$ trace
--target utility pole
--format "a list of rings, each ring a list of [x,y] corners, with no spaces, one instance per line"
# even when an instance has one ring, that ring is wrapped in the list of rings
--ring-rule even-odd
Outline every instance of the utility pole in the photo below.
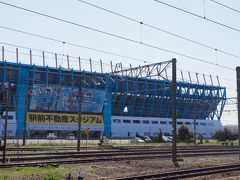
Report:
[[[197,116],[196,118],[197,114],[197,111],[196,102],[194,102],[194,144],[195,148],[197,144],[196,141],[196,120]]]
[[[236,67],[236,71],[237,85],[237,100],[238,116],[238,138],[239,154],[239,161],[240,159],[240,67]]]
[[[82,99],[82,85],[81,80],[82,78],[80,77],[79,89],[79,93],[78,102],[79,102],[78,109],[78,124],[77,139],[77,151],[80,151],[80,146],[81,142],[80,144],[81,138],[81,122],[82,116],[81,118],[82,113],[81,115],[82,111],[81,113],[82,109],[81,105]]]
[[[8,107],[9,103],[8,105],[9,93],[9,87],[10,89],[9,85],[11,85],[7,83],[5,86],[4,92],[5,94],[5,105],[6,103],[5,110],[5,117],[4,132],[4,137],[3,152],[3,156],[2,163],[4,164],[6,161],[6,153],[7,137],[7,133],[8,117]]]
[[[26,144],[27,129],[27,119],[28,105],[28,91],[26,91],[25,98],[25,106],[24,121],[23,136],[23,144],[21,145],[25,146]]]
[[[172,60],[172,138],[173,136],[172,145],[172,161],[176,167],[177,165],[178,167],[177,158],[177,133],[176,126],[177,122],[176,117],[176,92],[177,88],[176,81],[176,60],[174,57]]]

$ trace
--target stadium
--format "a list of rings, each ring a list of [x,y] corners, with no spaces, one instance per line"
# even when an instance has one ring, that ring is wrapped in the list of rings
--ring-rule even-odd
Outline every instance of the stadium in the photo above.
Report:
[[[44,57],[43,53],[43,65],[33,65],[31,60],[29,64],[23,64],[18,62],[8,62],[3,57],[0,63],[1,90],[7,94],[8,116],[8,130],[7,132],[9,137],[22,137],[25,130],[29,138],[45,138],[48,133],[52,132],[56,133],[58,138],[64,138],[70,133],[76,134],[78,127],[78,123],[79,113],[81,116],[81,130],[88,129],[92,138],[98,138],[103,134],[109,138],[129,138],[133,137],[138,133],[150,136],[157,136],[160,130],[166,135],[172,135],[172,104],[173,98],[171,78],[167,72],[171,68],[172,60],[137,67],[123,68],[121,64],[111,65],[111,72],[97,72],[81,70],[69,69],[69,59],[68,60],[68,68],[64,68],[58,65],[57,56],[56,57],[56,67],[45,66]],[[226,99],[226,88],[219,85],[207,84],[203,75],[204,83],[181,80],[177,80],[176,102],[177,122],[177,128],[185,124],[192,132],[194,127],[193,120],[195,117],[196,123],[197,133],[206,138],[211,138],[215,131],[222,128],[220,119],[223,111]],[[3,135],[3,126],[0,126],[1,135]],[[79,68],[81,66],[79,58]]]

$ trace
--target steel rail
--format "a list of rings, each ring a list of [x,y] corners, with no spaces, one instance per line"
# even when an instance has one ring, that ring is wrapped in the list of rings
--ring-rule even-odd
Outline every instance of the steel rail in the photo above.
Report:
[[[52,147],[24,147],[16,148],[18,147],[11,148],[7,148],[7,151],[40,151],[57,150],[69,150],[76,149],[76,147],[70,146],[59,147],[55,147],[51,146]],[[96,147],[91,147],[91,146],[87,148],[90,149],[102,150],[111,149],[117,149],[121,150],[130,149],[149,149],[156,148],[167,149],[171,149],[171,147],[163,146],[128,146],[106,147],[100,147],[102,148]],[[179,146],[178,149],[191,149],[212,148],[216,149],[221,148],[239,148],[236,146],[231,146],[215,145],[217,146],[207,145],[209,146],[203,145],[205,146],[196,146],[198,147],[192,146]],[[85,147],[81,147],[81,149],[85,149]]]
[[[85,159],[78,157],[74,157],[67,159],[63,160],[63,157],[58,160],[56,160],[57,158],[53,160],[41,159],[41,161],[35,161],[37,160],[36,158],[34,163],[32,159],[25,159],[25,161],[24,162],[16,163],[0,164],[0,168],[15,167],[25,167],[38,166],[42,164],[67,164],[86,163],[96,162],[115,161],[134,160],[153,159],[159,159],[157,158],[168,159],[172,157],[172,156],[169,152],[168,154],[156,155],[151,155],[153,154],[148,155],[144,154],[140,155],[119,155],[120,157],[115,156],[117,155],[110,156],[106,156],[94,157],[90,156],[85,158]],[[185,157],[204,156],[212,156],[227,155],[231,155],[239,153],[237,152],[239,151],[235,151],[233,152],[224,152],[198,153],[184,153],[180,154],[179,152],[180,157]],[[29,160],[30,162],[27,161]]]
[[[158,153],[160,154],[169,153],[172,151],[169,149],[141,149],[143,150],[136,149],[132,150],[120,150],[122,151],[117,150],[113,150],[97,151],[93,151],[69,152],[53,152],[27,153],[9,154],[7,155],[8,157],[21,156],[20,158],[26,156],[34,156],[34,157],[47,155],[47,157],[51,156],[49,155],[57,157],[58,156],[62,157],[66,156],[67,157],[73,155],[92,155],[90,156],[97,155],[102,155],[107,154],[116,153],[116,155],[121,155],[134,153],[135,154],[141,154],[152,153],[156,154]],[[203,152],[222,152],[229,151],[227,152],[237,151],[237,148],[224,148],[220,149],[178,149],[179,154],[180,153]]]
[[[202,168],[191,169],[174,171],[161,173],[151,174],[139,176],[125,177],[117,178],[114,180],[131,180],[154,179],[163,180],[176,179],[180,179],[193,177],[204,176],[219,173],[227,172],[232,171],[236,171],[240,170],[240,164],[228,164],[226,165],[222,165],[210,167]]]

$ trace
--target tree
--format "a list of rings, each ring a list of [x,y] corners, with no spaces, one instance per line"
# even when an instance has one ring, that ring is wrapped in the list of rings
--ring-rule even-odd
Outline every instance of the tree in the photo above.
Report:
[[[214,135],[213,134],[213,138],[219,141],[224,141],[224,142],[228,140],[232,140],[231,141],[236,139],[237,137],[236,135],[231,132],[231,131],[226,128],[224,128],[223,132],[222,130],[216,131]]]
[[[163,141],[163,139],[162,136],[163,134],[160,128],[159,131],[157,142],[158,141],[160,143],[164,142]]]
[[[182,125],[178,130],[178,139],[183,142],[189,142],[191,138],[192,137],[190,132],[187,126]]]

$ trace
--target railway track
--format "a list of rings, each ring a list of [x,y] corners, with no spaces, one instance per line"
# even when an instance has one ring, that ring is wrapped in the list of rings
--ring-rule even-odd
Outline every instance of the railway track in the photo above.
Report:
[[[164,180],[179,179],[195,177],[202,176],[210,175],[214,174],[227,172],[234,171],[239,171],[240,169],[240,164],[230,164],[225,165],[220,165],[211,167],[201,168],[192,169],[173,171],[169,172],[159,173],[146,175],[127,177],[122,177],[114,180],[140,180],[144,179],[145,180],[149,179],[160,180]]]
[[[32,151],[34,152],[39,151],[43,151],[62,150],[76,150],[76,147],[72,147],[67,146],[59,147],[52,146],[50,147],[21,147],[7,148],[7,151]],[[113,146],[105,147],[91,146],[87,148],[93,150],[97,150],[101,149],[103,150],[116,149],[120,149],[126,150],[126,149],[130,150],[137,149],[151,149],[156,148],[167,149],[171,150],[171,147],[167,146],[119,146],[115,147]],[[192,146],[179,146],[178,149],[201,149],[201,148],[205,149],[209,148],[214,149],[220,149],[225,148],[223,149],[230,148],[228,149],[236,148],[238,147],[230,146],[221,146],[223,145],[215,146],[209,146],[203,145],[205,146],[196,146],[198,147]],[[81,147],[81,149],[85,150],[86,149],[85,147]]]
[[[171,153],[171,150],[153,149],[143,149],[141,150],[120,150],[122,151],[117,150],[99,151],[94,151],[74,152],[49,152],[31,153],[11,154],[7,154],[7,157],[11,158],[18,157],[18,160],[20,155],[20,158],[27,157],[41,157],[45,156],[49,157],[50,156],[53,158],[58,158],[58,157],[62,158],[66,157],[70,157],[72,156],[73,158],[77,156],[91,156],[102,155],[106,154],[113,155],[124,154],[128,155],[133,154],[149,154],[147,153],[156,154],[162,154]],[[234,148],[232,149],[225,148],[223,149],[190,149],[192,150],[186,149],[178,149],[178,153],[189,153],[193,152],[197,153],[204,152],[234,152],[238,150]]]
[[[32,157],[21,159],[21,160],[17,158],[15,160],[11,159],[11,163],[5,164],[0,164],[0,168],[4,168],[18,166],[38,166],[42,164],[66,164],[87,163],[98,162],[111,161],[115,161],[134,160],[155,159],[171,158],[171,153],[159,154],[145,154],[139,153],[141,154],[136,154],[136,152],[132,152],[132,154],[122,154],[118,152],[118,153],[98,155],[94,156],[86,154],[81,156],[80,155],[67,157],[60,157],[56,158],[54,157],[50,160],[49,158],[43,157]],[[228,155],[237,154],[238,152],[239,151],[234,151],[232,152],[197,152],[191,153],[187,152],[179,154],[179,157],[184,157],[203,156],[209,156]],[[50,157],[52,156],[47,156]]]
[[[7,155],[8,157],[21,156],[21,157],[26,156],[33,156],[52,155],[64,155],[83,154],[98,154],[107,153],[122,152],[120,153],[129,152],[140,152],[138,151],[145,152],[156,152],[156,151],[160,153],[170,152],[172,150],[170,149],[165,149],[154,148],[150,149],[121,149],[109,150],[111,149],[105,150],[94,150],[82,151],[78,152],[74,151],[54,152],[41,152],[43,151],[37,152],[37,151],[30,153],[8,153]],[[178,152],[193,152],[191,151],[198,152],[205,152],[212,151],[216,152],[227,151],[235,151],[238,149],[236,148],[223,148],[219,149],[211,148],[202,149],[204,148],[196,149],[191,149],[181,148],[183,149],[178,149]],[[1,154],[0,156],[1,158]]]

